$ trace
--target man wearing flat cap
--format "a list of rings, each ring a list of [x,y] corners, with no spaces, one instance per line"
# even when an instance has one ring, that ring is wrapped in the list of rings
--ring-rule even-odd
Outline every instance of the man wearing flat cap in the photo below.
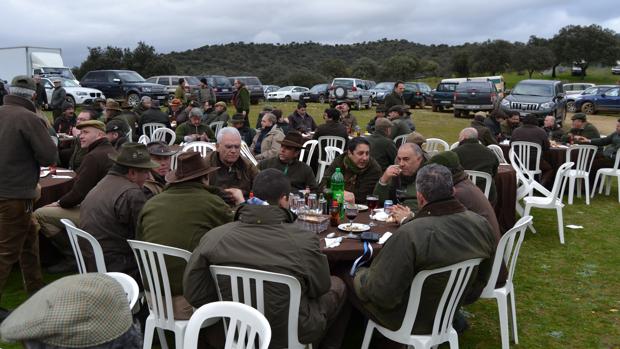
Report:
[[[376,108],[375,112],[375,116],[374,118],[370,120],[366,127],[366,131],[369,133],[373,133],[375,130],[375,125],[376,121],[382,118],[385,118],[386,114],[386,110],[384,106],[379,104]]]
[[[182,142],[205,141],[207,142],[215,140],[215,135],[212,129],[208,125],[201,123],[202,116],[203,116],[201,108],[192,108],[189,114],[189,120],[177,126],[175,131],[176,135],[175,143],[179,144]]]
[[[57,273],[75,270],[75,259],[66,233],[60,219],[67,218],[79,226],[80,211],[79,206],[92,188],[105,176],[112,165],[112,160],[107,156],[117,152],[106,137],[104,123],[96,120],[83,121],[77,128],[81,131],[79,136],[81,147],[88,150],[76,174],[74,184],[71,190],[61,197],[58,201],[35,210],[35,216],[41,228],[41,232],[48,237],[64,256],[64,261],[47,269],[51,273]]]
[[[162,192],[166,184],[165,177],[171,170],[171,163],[172,155],[176,154],[179,151],[173,149],[166,143],[162,141],[155,142],[152,142],[147,145],[147,148],[151,157],[151,160],[159,164],[159,167],[151,169],[149,178],[147,180],[144,186],[145,192],[148,198],[153,196]]]
[[[66,91],[62,86],[60,78],[54,78],[53,81],[54,89],[52,93],[52,97],[49,106],[53,111],[53,119],[56,120],[62,113],[62,106],[66,99]]]
[[[209,165],[198,152],[186,152],[178,155],[177,168],[166,176],[166,180],[169,184],[163,192],[150,199],[145,205],[139,217],[136,233],[137,239],[148,242],[166,245],[192,251],[198,244],[202,236],[208,231],[216,227],[232,221],[232,212],[229,206],[219,196],[221,192],[216,187],[209,186],[208,175],[219,169]],[[173,309],[176,319],[188,319],[192,313],[192,308],[183,297],[182,279],[185,263],[179,259],[174,259],[167,262],[168,273],[173,297]],[[239,191],[229,190],[228,192],[236,198],[236,203],[243,202],[243,197]]]
[[[407,107],[402,105],[396,105],[391,107],[388,111],[388,119],[392,121],[391,138],[394,139],[401,135],[406,135],[415,130],[411,120],[409,111]]]
[[[572,123],[572,127],[568,133],[562,137],[562,142],[567,143],[570,135],[574,136],[578,136],[577,139],[581,139],[583,137],[589,139],[596,138],[600,138],[600,133],[598,129],[592,124],[587,121],[587,117],[585,113],[576,113],[571,117]]]
[[[226,112],[227,108],[226,103],[222,101],[220,101],[214,104],[214,109],[211,113],[207,114],[206,113],[203,115],[202,122],[207,125],[211,124],[211,123],[220,121],[224,122],[224,127],[227,126],[230,117],[228,113]]]
[[[106,125],[106,137],[118,152],[119,148],[128,141],[127,136],[128,131],[129,133],[129,128],[125,121],[118,119],[114,119],[109,121]]]
[[[298,190],[303,190],[309,187],[311,190],[315,190],[317,186],[315,177],[313,171],[306,163],[299,161],[299,155],[304,143],[303,137],[298,131],[290,131],[280,143],[281,146],[277,157],[266,159],[259,162],[258,167],[260,171],[270,168],[274,168],[283,172],[289,178],[292,188]]]
[[[104,178],[87,194],[80,207],[80,220],[79,227],[88,232],[99,241],[103,251],[107,272],[122,272],[134,277],[139,283],[139,273],[134,255],[126,240],[135,238],[135,233],[139,214],[146,201],[146,197],[142,189],[151,169],[156,168],[159,164],[151,161],[149,153],[145,145],[137,143],[125,143],[118,154],[110,154],[109,157],[114,163]],[[97,268],[89,268],[95,265],[93,256],[90,249],[84,250],[90,272],[94,272]]]

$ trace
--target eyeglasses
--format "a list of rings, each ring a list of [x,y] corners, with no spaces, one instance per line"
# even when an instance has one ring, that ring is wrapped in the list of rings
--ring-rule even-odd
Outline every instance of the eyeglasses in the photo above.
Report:
[[[241,145],[239,144],[240,145],[234,144],[227,144],[223,145],[225,149],[229,150],[236,149],[240,149]]]

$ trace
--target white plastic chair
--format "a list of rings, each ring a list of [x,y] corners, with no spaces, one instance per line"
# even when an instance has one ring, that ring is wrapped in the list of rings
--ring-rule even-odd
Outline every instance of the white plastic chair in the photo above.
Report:
[[[452,326],[453,318],[459,306],[459,302],[474,268],[480,264],[482,258],[475,258],[438,269],[420,271],[412,281],[407,308],[400,328],[395,331],[390,330],[379,325],[369,319],[361,349],[369,347],[374,328],[390,340],[417,348],[431,348],[448,341],[451,349],[458,348],[458,335]],[[449,277],[436,311],[432,332],[426,335],[417,335],[411,333],[417,316],[423,284],[429,276],[449,272]]]
[[[142,134],[147,136],[150,137],[155,130],[159,128],[166,128],[166,125],[161,123],[146,123],[142,125]]]
[[[332,163],[336,156],[340,156],[343,152],[340,148],[328,146],[324,149],[325,156],[325,160],[319,160],[319,173],[317,177],[317,183],[320,183],[323,176],[326,168]]]
[[[115,279],[123,288],[126,294],[130,310],[133,309],[138,300],[139,296],[139,287],[136,281],[130,276],[124,273],[116,272],[108,272],[105,274]]]
[[[220,130],[224,125],[224,121],[217,121],[209,124],[209,126],[213,131],[216,136]]]
[[[568,202],[569,206],[573,204],[573,197],[576,181],[577,197],[581,197],[581,185],[582,181],[585,182],[585,190],[586,194],[585,197],[587,206],[590,204],[590,195],[589,176],[594,158],[598,149],[596,146],[590,145],[573,145],[566,151],[566,162],[571,162],[572,156],[571,154],[576,151],[577,154],[574,168],[567,171],[566,175],[569,183]]]
[[[443,151],[448,151],[450,148],[449,144],[445,141],[441,139],[437,138],[427,138],[424,144],[423,145],[424,150],[431,156]]]
[[[518,344],[518,337],[516,311],[516,304],[513,280],[517,261],[521,245],[525,235],[525,231],[532,222],[532,216],[524,216],[512,228],[503,235],[498,244],[490,276],[487,284],[481,294],[480,298],[485,299],[496,299],[498,306],[502,349],[509,349],[509,320],[512,319],[512,331],[515,344]],[[497,281],[502,264],[506,264],[508,275],[505,284],[501,288],[496,288]],[[510,298],[510,307],[511,319],[508,315],[509,313],[508,302]]]
[[[127,138],[128,142],[132,142],[133,141],[132,138],[133,140],[132,134],[132,130],[133,129],[129,128],[127,134]]]
[[[525,204],[523,216],[529,215],[531,208],[556,209],[558,224],[558,231],[561,244],[564,244],[564,233],[562,208],[564,207],[562,200],[566,177],[565,175],[568,170],[575,164],[571,162],[567,162],[560,166],[556,174],[554,185],[551,191],[546,191],[542,197],[534,196],[528,196],[523,199]],[[529,228],[534,232],[535,232],[533,224]],[[535,187],[539,192],[538,187]]]
[[[149,143],[150,143],[150,141],[149,137],[145,135],[141,135],[138,140],[138,144],[139,143],[146,145]]]
[[[103,252],[101,246],[95,237],[85,231],[78,228],[75,225],[70,219],[60,219],[61,223],[63,223],[66,229],[76,260],[78,267],[79,274],[84,274],[88,273],[81,249],[79,243],[80,238],[87,240],[91,246],[96,264],[97,272],[102,273],[107,273]]]
[[[229,318],[226,334],[226,340],[224,348],[247,349],[253,348],[258,335],[259,349],[267,349],[270,343],[271,337],[271,328],[269,323],[262,313],[252,307],[236,302],[219,301],[206,304],[197,309],[190,318],[187,327],[184,342],[184,349],[194,349],[198,347],[198,342],[199,332],[203,323],[207,320],[213,318]]]
[[[540,161],[542,153],[542,149],[540,145],[535,143],[529,142],[520,141],[516,141],[511,143],[510,150],[514,152],[516,157],[518,158],[523,166],[522,171],[526,172],[533,176],[541,174],[542,172],[540,168]],[[534,163],[532,163],[532,159],[531,155],[532,151],[535,151]]]
[[[326,147],[334,147],[338,148],[343,152],[345,151],[346,141],[344,138],[336,136],[322,136],[318,138],[319,146],[318,144],[319,154],[318,158],[320,167],[321,161],[325,162],[327,156],[325,150]]]
[[[613,168],[602,168],[598,169],[595,177],[595,181],[593,187],[592,197],[594,197],[599,179],[601,179],[599,190],[599,194],[602,193],[603,188],[605,185],[605,194],[610,196],[611,186],[611,177],[618,177],[618,201],[620,204],[620,148],[616,151],[614,166]]]
[[[501,147],[495,144],[490,144],[486,146],[489,149],[495,154],[498,159],[500,164],[506,164],[508,163],[505,158],[502,150]]]
[[[248,160],[255,166],[257,166],[258,162],[252,153],[248,145],[243,141],[241,143],[241,147],[240,151],[241,155],[242,156]]]
[[[165,259],[173,257],[180,258],[187,262],[191,256],[191,252],[181,249],[157,244],[134,240],[127,240],[132,249],[135,256],[143,283],[145,287],[145,295],[150,313],[146,320],[143,349],[152,348],[152,342],[155,329],[157,329],[159,338],[163,348],[167,348],[167,344],[163,330],[173,331],[175,334],[175,348],[179,349],[183,348],[183,343],[188,320],[175,320],[174,317],[172,303],[172,297]]]
[[[207,142],[201,141],[196,141],[188,143],[183,147],[181,152],[191,151],[195,151],[200,153],[203,158],[207,156],[211,151],[215,151],[216,147],[214,143]]]
[[[458,140],[457,142],[455,142],[451,145],[450,146],[450,150],[452,150],[458,147],[460,143]]]
[[[288,349],[311,347],[311,345],[305,345],[298,342],[298,318],[301,295],[301,287],[299,282],[295,277],[283,274],[245,268],[224,266],[211,265],[210,269],[218,291],[218,298],[222,300],[220,281],[222,276],[227,277],[230,281],[230,286],[232,301],[246,304],[255,308],[263,314],[265,313],[264,290],[264,282],[282,284],[288,286],[290,298],[288,317]],[[252,294],[257,304],[253,304]]]
[[[159,141],[166,142],[170,145],[174,145],[176,138],[176,134],[173,130],[163,127],[165,128],[159,128],[153,131],[150,138],[153,141]],[[165,138],[170,138],[169,142]]]
[[[299,156],[299,161],[304,162],[309,166],[311,165],[312,156],[316,149],[319,144],[318,140],[309,140],[304,143]]]
[[[394,142],[397,148],[399,148],[402,144],[406,143],[406,139],[408,135],[409,134],[403,134],[405,135],[400,135],[395,138],[394,138],[393,142]]]
[[[487,199],[489,198],[490,190],[493,179],[492,179],[491,175],[485,172],[479,171],[469,170],[465,170],[465,171],[468,175],[470,180],[476,185],[478,180],[481,179],[485,181],[485,188],[483,192]]]

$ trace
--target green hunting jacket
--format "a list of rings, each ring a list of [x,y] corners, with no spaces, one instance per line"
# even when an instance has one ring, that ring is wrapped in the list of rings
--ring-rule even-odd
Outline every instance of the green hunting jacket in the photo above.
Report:
[[[373,194],[378,197],[379,205],[383,204],[385,200],[392,200],[394,204],[397,204],[396,189],[401,188],[405,190],[407,196],[402,204],[410,208],[412,212],[415,212],[418,208],[416,193],[415,175],[409,177],[401,176],[395,177],[390,180],[390,182],[384,185],[378,180],[374,188]]]
[[[499,165],[499,160],[492,151],[485,146],[481,144],[475,139],[467,139],[460,142],[459,146],[452,150],[452,151],[458,155],[461,166],[466,170],[471,170],[484,172],[488,173],[491,177],[493,179],[497,173]],[[493,203],[497,201],[497,192],[494,180],[492,180],[489,196],[489,201]],[[475,184],[484,192],[485,183],[482,180]]]
[[[399,105],[406,105],[403,94],[399,96],[396,92],[393,91],[385,97],[384,102],[385,110],[388,111],[392,106]]]
[[[356,203],[365,205],[367,196],[372,193],[375,186],[382,174],[381,168],[377,162],[371,157],[370,158],[368,166],[357,174],[348,166],[345,163],[345,159],[348,155],[345,153],[335,158],[330,166],[326,169],[320,184],[320,189],[324,188],[330,183],[331,177],[337,168],[340,168],[345,180],[345,191],[352,192],[355,196]]]
[[[372,135],[366,137],[366,139],[370,144],[370,156],[375,159],[380,166],[383,172],[389,166],[393,164],[396,157],[397,151],[396,146],[393,140],[383,134],[379,131],[375,131]]]

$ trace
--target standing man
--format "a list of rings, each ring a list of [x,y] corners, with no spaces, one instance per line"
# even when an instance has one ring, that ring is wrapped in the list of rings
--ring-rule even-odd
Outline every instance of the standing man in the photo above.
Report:
[[[238,114],[242,114],[244,117],[244,125],[248,127],[250,126],[249,122],[250,104],[250,93],[244,83],[237,79],[234,82],[235,91],[233,95],[232,100]]]
[[[178,81],[178,86],[176,87],[174,97],[179,100],[183,102],[184,105],[187,101],[185,97],[185,88],[184,90],[185,84],[185,79],[183,78],[179,78]]]
[[[317,126],[312,116],[306,112],[307,105],[303,102],[299,102],[296,110],[292,114],[288,116],[289,126],[289,130],[296,130],[301,133],[307,133],[316,130]]]
[[[36,102],[35,104],[37,109],[41,110],[42,109],[47,109],[48,107],[48,101],[47,94],[45,90],[45,88],[41,82],[41,78],[40,75],[36,74],[34,76],[34,80],[36,84]]]
[[[403,81],[397,81],[394,85],[393,92],[386,96],[384,102],[384,106],[385,110],[389,110],[392,107],[396,105],[406,105],[403,94],[405,89],[405,85]]]
[[[199,87],[198,96],[198,101],[201,106],[205,108],[205,113],[207,113],[207,107],[206,103],[208,102],[208,107],[213,106],[216,102],[216,96],[214,90],[208,86],[207,78],[201,78]]]
[[[17,76],[12,80],[10,94],[4,97],[4,105],[0,107],[0,146],[5,150],[0,157],[0,229],[0,296],[15,263],[19,262],[26,292],[33,295],[43,284],[39,261],[38,236],[31,219],[34,199],[37,195],[36,187],[39,180],[39,167],[52,165],[56,158],[56,147],[49,136],[44,122],[37,116],[34,102],[36,98],[36,86],[34,80],[26,76]],[[5,319],[7,312],[0,309],[0,321]]]
[[[289,178],[292,188],[299,190],[303,190],[309,187],[311,190],[315,190],[317,186],[314,174],[312,170],[306,163],[299,161],[299,154],[304,142],[303,137],[298,131],[290,131],[280,143],[281,145],[278,156],[260,161],[257,168],[261,171],[270,168],[274,168],[283,172]]]
[[[54,88],[52,95],[52,99],[50,103],[50,107],[53,111],[53,116],[54,120],[59,117],[62,113],[62,106],[65,101],[66,97],[66,93],[65,89],[61,85],[61,81],[58,77],[53,80]]]

